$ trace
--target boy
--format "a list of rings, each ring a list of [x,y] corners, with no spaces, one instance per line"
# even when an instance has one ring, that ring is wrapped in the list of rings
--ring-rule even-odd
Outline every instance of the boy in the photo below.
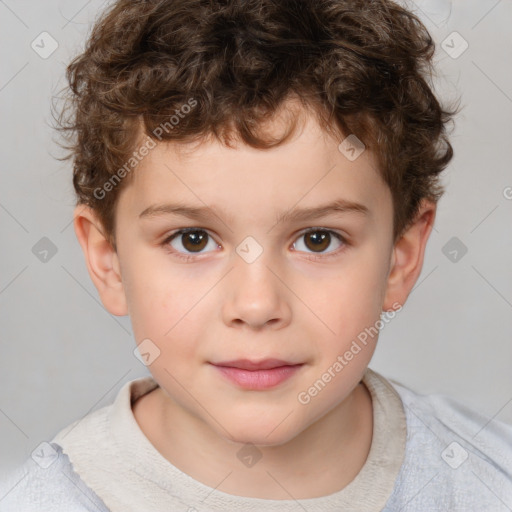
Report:
[[[425,249],[442,189],[437,178],[453,156],[444,126],[456,112],[443,109],[427,84],[434,46],[426,29],[415,16],[391,1],[334,0],[294,1],[118,0],[97,23],[84,52],[68,66],[73,115],[62,126],[73,134],[74,184],[78,198],[74,226],[92,279],[107,310],[114,315],[130,315],[140,357],[152,375],[126,383],[114,403],[72,423],[42,448],[40,464],[30,460],[3,490],[0,510],[105,511],[330,511],[438,511],[512,510],[512,426],[488,419],[441,395],[422,396],[368,368],[382,326],[401,310],[421,271]]]

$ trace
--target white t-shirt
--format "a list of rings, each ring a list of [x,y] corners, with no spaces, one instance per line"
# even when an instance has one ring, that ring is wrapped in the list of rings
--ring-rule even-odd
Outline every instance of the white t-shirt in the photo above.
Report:
[[[394,381],[389,380],[368,368],[362,380],[371,393],[374,413],[374,427],[371,448],[366,462],[354,480],[340,491],[320,498],[269,500],[231,495],[205,485],[179,470],[159,453],[141,431],[133,415],[130,404],[159,385],[150,376],[127,382],[119,392],[113,404],[99,409],[66,427],[0,484],[0,512],[145,512],[196,511],[327,512],[331,511],[358,512],[409,512],[446,511],[455,512],[512,512],[512,426],[486,417],[443,395],[421,395]]]

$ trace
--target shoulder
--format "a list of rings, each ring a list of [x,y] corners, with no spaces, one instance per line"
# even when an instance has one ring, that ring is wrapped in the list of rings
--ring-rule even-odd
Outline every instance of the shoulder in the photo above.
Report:
[[[107,508],[97,495],[83,483],[79,476],[75,473],[67,456],[62,451],[61,447],[55,443],[42,443],[30,458],[0,481],[0,512],[108,512]]]
[[[490,418],[447,396],[440,394],[422,395],[394,381],[390,381],[402,400],[407,424],[407,441],[404,462],[397,483],[397,491],[403,504],[410,500],[410,510],[427,509],[434,506],[436,510],[473,510],[479,509],[502,510],[512,509],[512,426],[494,418]]]
[[[402,385],[392,381],[393,386],[399,394],[404,405],[408,426],[414,428],[416,432],[421,434],[427,431],[441,442],[449,441],[454,442],[459,442],[473,454],[484,461],[498,463],[504,472],[512,478],[512,425],[487,416],[448,396],[441,394],[422,395]]]

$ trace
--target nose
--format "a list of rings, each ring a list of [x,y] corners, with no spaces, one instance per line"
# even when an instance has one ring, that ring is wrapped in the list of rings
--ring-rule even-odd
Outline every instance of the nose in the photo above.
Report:
[[[289,301],[290,291],[279,275],[279,271],[269,258],[264,257],[265,252],[255,261],[249,264],[241,258],[236,258],[234,263],[235,267],[229,274],[224,289],[225,297],[223,305],[223,319],[227,326],[242,328],[246,326],[252,329],[257,330],[265,328],[278,329],[282,328],[290,323],[291,315],[291,310]]]

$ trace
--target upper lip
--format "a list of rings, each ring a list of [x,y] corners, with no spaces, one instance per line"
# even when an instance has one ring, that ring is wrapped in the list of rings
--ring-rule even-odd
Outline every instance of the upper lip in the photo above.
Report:
[[[291,366],[296,365],[302,363],[295,363],[287,361],[276,359],[266,359],[258,361],[254,361],[246,359],[239,359],[235,360],[213,363],[216,366],[232,367],[241,369],[250,370],[263,370],[275,368],[285,366]]]

